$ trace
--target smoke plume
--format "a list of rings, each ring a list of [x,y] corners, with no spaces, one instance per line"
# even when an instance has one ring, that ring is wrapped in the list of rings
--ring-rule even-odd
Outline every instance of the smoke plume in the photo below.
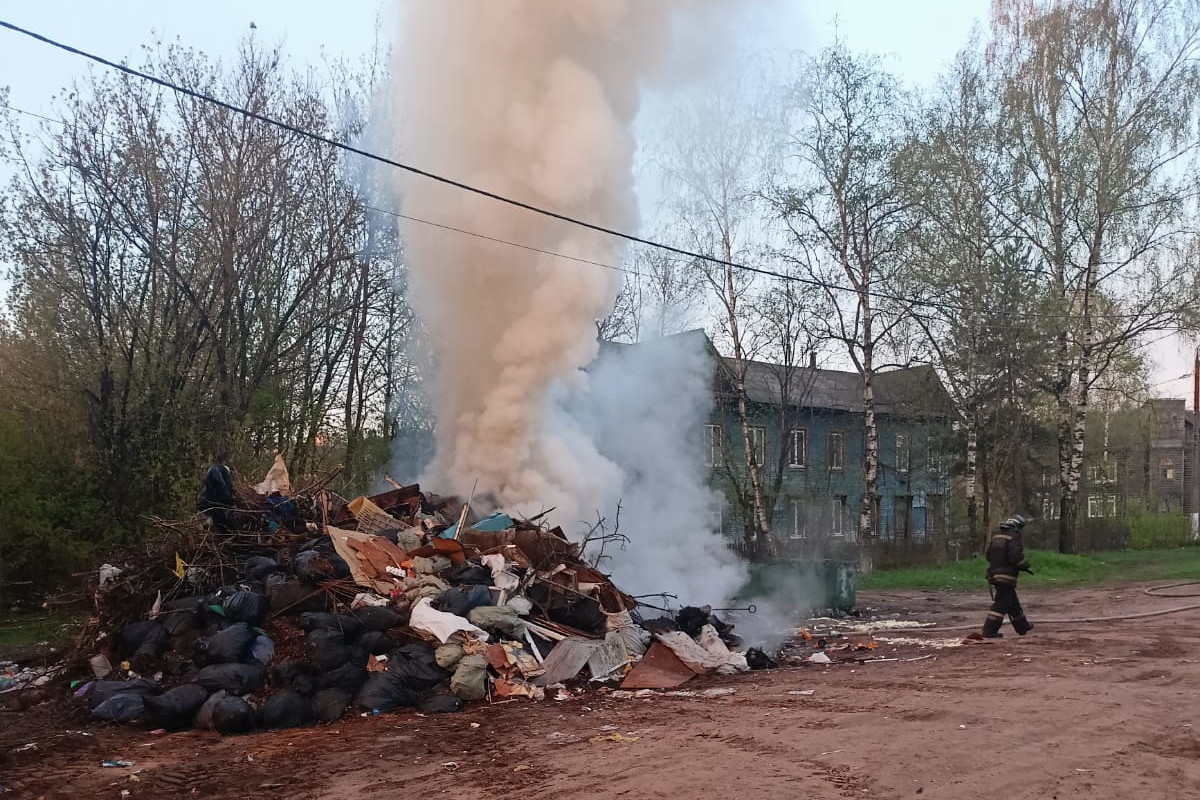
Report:
[[[714,531],[714,495],[707,489],[697,442],[710,392],[704,355],[677,343],[605,360],[584,372],[598,354],[595,321],[607,315],[620,288],[620,272],[537,252],[549,251],[614,266],[621,263],[622,245],[615,239],[415,176],[397,177],[405,215],[492,237],[471,236],[412,221],[401,221],[414,304],[429,337],[436,369],[433,385],[438,447],[423,481],[443,492],[484,495],[511,512],[533,514],[555,506],[553,519],[574,535],[598,510],[610,516],[623,499],[622,528],[634,541],[608,565],[630,592],[676,590],[684,601],[724,600],[745,577]],[[634,230],[637,220],[632,173],[635,146],[631,131],[645,83],[682,71],[673,51],[693,61],[705,57],[700,42],[722,38],[724,29],[714,16],[740,4],[725,0],[406,0],[401,5],[393,78],[402,156],[411,163],[487,190],[608,227]]]

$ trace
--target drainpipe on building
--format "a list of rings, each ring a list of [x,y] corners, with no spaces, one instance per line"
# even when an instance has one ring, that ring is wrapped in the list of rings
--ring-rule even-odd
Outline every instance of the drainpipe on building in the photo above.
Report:
[[[1192,501],[1191,506],[1191,541],[1200,541],[1200,474],[1198,470],[1200,466],[1200,347],[1196,347],[1193,374],[1194,394],[1193,403],[1192,448],[1192,463],[1190,492]]]

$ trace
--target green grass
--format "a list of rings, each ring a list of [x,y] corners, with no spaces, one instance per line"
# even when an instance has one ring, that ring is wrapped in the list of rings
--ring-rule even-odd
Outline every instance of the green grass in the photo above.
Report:
[[[0,660],[21,660],[38,651],[41,643],[45,642],[53,646],[60,647],[70,643],[78,632],[79,620],[68,612],[52,612],[50,613],[22,614],[7,613],[0,616]]]
[[[1105,552],[1071,556],[1048,551],[1026,551],[1035,575],[1021,575],[1020,586],[1028,587],[1076,586],[1115,583],[1200,579],[1200,547],[1184,547],[1171,549]],[[981,589],[985,584],[986,560],[978,556],[971,559],[947,564],[941,567],[883,569],[859,576],[857,586],[862,591],[903,589],[964,591]]]

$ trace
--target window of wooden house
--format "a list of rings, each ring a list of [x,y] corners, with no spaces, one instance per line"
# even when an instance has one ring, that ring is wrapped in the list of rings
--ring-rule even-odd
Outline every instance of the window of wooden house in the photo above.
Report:
[[[1106,502],[1105,506],[1106,516],[1110,518],[1117,518],[1117,495],[1108,495],[1106,498]]]
[[[789,465],[794,468],[800,468],[807,466],[807,433],[806,429],[800,428],[795,428],[790,431],[789,461]]]
[[[802,539],[807,537],[808,526],[807,522],[808,504],[803,498],[791,498],[789,502],[790,520],[790,537],[794,539]]]
[[[706,424],[705,429],[706,447],[705,451],[706,459],[706,465],[712,467],[718,467],[723,465],[724,461],[723,444],[723,427],[718,424]]]
[[[1088,496],[1087,514],[1088,518],[1101,518],[1103,515],[1103,496],[1094,494]]]
[[[895,438],[895,465],[897,470],[902,473],[908,473],[910,468],[910,458],[911,454],[910,437],[908,434],[897,434]]]
[[[752,426],[748,428],[750,453],[756,465],[763,466],[766,464],[766,428],[761,426]]]
[[[912,531],[912,515],[913,497],[909,495],[899,495],[894,498],[892,531],[895,538],[906,540],[910,538]]]
[[[1095,484],[1101,482],[1101,469],[1099,465],[1093,465],[1088,468],[1088,482]]]
[[[847,495],[835,495],[830,498],[830,535],[834,537],[842,537],[846,535]]]
[[[1159,459],[1159,472],[1161,479],[1173,482],[1176,478],[1175,462],[1173,458],[1165,457]]]
[[[844,470],[845,457],[844,448],[844,434],[839,431],[831,431],[828,437],[828,450],[827,459],[829,469],[839,471]]]
[[[941,440],[935,438],[930,438],[927,442],[927,470],[931,478],[936,481],[942,477],[944,469],[943,461],[944,457]]]
[[[1103,479],[1107,482],[1116,482],[1117,478],[1117,463],[1115,459],[1106,459],[1102,466],[1102,473]]]

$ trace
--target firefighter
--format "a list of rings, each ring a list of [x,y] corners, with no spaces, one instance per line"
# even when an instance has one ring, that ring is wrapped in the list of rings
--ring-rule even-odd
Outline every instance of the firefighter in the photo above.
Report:
[[[1000,630],[1004,617],[1008,615],[1014,630],[1020,635],[1025,635],[1035,626],[1026,619],[1016,592],[1019,573],[1023,571],[1034,574],[1024,555],[1021,532],[1027,520],[1018,514],[1001,522],[998,532],[992,536],[986,551],[988,563],[987,578],[992,592],[993,602],[983,625],[982,636],[986,638],[998,638],[1002,636]]]

